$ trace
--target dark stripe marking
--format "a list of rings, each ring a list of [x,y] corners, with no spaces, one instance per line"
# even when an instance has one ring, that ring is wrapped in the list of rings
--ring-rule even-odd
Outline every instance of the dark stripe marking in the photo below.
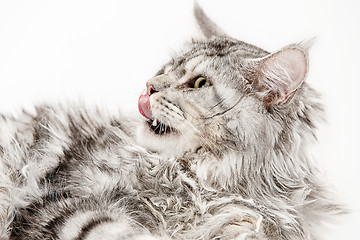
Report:
[[[87,224],[82,227],[78,236],[75,240],[82,240],[86,238],[86,237],[91,231],[92,230],[99,225],[106,222],[110,222],[113,221],[110,217],[106,216],[101,217],[96,219],[93,219],[87,223]]]

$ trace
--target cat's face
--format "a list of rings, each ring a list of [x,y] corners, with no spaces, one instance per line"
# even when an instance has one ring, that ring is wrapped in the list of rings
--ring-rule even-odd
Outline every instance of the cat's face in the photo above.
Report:
[[[150,96],[139,104],[140,111],[148,118],[142,132],[142,138],[148,143],[150,148],[156,150],[171,150],[173,154],[175,149],[181,152],[190,149],[198,149],[201,145],[212,149],[223,140],[225,135],[224,126],[234,114],[238,114],[242,101],[251,101],[247,98],[252,98],[253,104],[257,104],[255,96],[249,96],[249,85],[244,76],[248,60],[268,55],[265,51],[238,41],[226,39],[209,41],[193,42],[184,53],[176,57],[162,68],[156,76],[148,81],[145,96]]]
[[[201,41],[194,41],[188,45],[182,53],[175,57],[160,70],[158,74],[147,82],[145,91],[139,100],[139,110],[147,119],[138,134],[138,140],[148,148],[171,156],[175,156],[189,150],[195,150],[202,148],[216,152],[221,152],[224,146],[231,147],[230,141],[245,139],[250,143],[243,142],[243,147],[253,142],[261,140],[265,130],[265,126],[272,119],[268,110],[274,105],[283,105],[289,101],[303,81],[307,70],[307,57],[305,51],[296,45],[289,46],[276,53],[271,54],[255,46],[219,34],[219,36],[213,36]],[[214,28],[211,22],[206,28]],[[206,36],[208,29],[202,29]],[[259,139],[251,139],[255,136],[260,137]]]

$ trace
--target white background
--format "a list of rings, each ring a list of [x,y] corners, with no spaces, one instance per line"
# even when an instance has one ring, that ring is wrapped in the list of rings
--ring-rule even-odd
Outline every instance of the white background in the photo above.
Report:
[[[192,16],[193,1],[146,0],[118,1],[66,1],[9,1],[0,0],[0,111],[8,114],[15,113],[23,107],[29,109],[33,104],[44,101],[51,102],[62,101],[66,99],[75,100],[79,97],[89,102],[95,102],[111,109],[121,108],[136,111],[138,94],[143,90],[145,83],[183,42],[196,35],[197,29]],[[327,112],[327,123],[320,128],[319,143],[314,149],[314,153],[329,182],[333,185],[342,200],[354,209],[354,214],[332,226],[328,239],[345,239],[356,240],[360,239],[359,227],[360,183],[359,161],[360,111],[359,82],[360,26],[359,7],[356,0],[326,1],[301,0],[204,1],[199,1],[209,16],[231,35],[270,51],[274,51],[288,44],[316,37],[316,42],[311,51],[310,73],[307,81],[322,93]]]

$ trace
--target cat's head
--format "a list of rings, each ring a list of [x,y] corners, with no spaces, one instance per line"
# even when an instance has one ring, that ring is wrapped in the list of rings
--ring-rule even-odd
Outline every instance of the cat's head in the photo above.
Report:
[[[240,41],[228,36],[205,15],[201,8],[195,6],[195,16],[204,36],[202,40],[194,40],[186,46],[184,50],[169,62],[151,79],[146,83],[146,89],[139,99],[139,110],[146,118],[144,126],[139,130],[138,139],[151,150],[160,152],[171,156],[181,154],[187,151],[203,149],[211,152],[218,156],[228,149],[239,150],[245,150],[257,148],[273,148],[282,138],[289,140],[289,133],[297,122],[295,118],[301,117],[305,119],[304,112],[307,107],[304,90],[304,82],[308,69],[308,56],[306,47],[299,45],[289,45],[278,51],[271,53],[260,48]]]

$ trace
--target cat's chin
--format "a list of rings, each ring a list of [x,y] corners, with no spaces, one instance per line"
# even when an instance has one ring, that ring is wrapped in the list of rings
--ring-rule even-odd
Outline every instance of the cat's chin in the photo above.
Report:
[[[158,153],[164,156],[169,157],[174,157],[182,155],[185,152],[193,149],[196,144],[194,137],[189,134],[185,132],[180,133],[180,132],[174,129],[164,129],[163,131],[159,131],[152,126],[150,122],[145,122],[137,128],[136,135],[137,142],[142,146],[147,149]]]
[[[159,135],[173,135],[178,133],[179,132],[175,129],[160,122],[156,120],[155,120],[150,119],[146,121],[146,122],[149,128],[154,134]]]

